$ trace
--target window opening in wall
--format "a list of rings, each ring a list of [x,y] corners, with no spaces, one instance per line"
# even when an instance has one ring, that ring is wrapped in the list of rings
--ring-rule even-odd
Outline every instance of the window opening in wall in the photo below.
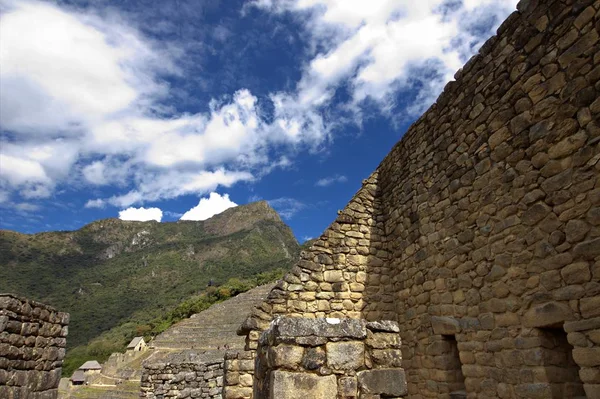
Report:
[[[451,399],[462,399],[466,398],[465,381],[464,376],[462,372],[461,365],[456,337],[453,335],[442,335],[443,340],[446,342],[447,352],[442,356],[446,356],[443,363],[446,365],[446,376]]]
[[[542,359],[548,383],[550,384],[553,399],[584,398],[586,397],[582,382],[579,375],[579,367],[573,358],[572,354],[573,346],[569,344],[566,332],[561,328],[541,328],[542,348]]]

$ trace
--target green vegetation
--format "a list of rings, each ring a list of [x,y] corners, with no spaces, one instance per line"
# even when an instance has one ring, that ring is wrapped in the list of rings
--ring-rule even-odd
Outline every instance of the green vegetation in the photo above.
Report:
[[[71,313],[68,342],[69,348],[67,367],[72,367],[81,359],[91,356],[101,361],[116,350],[122,350],[127,340],[136,335],[152,335],[163,330],[179,318],[255,284],[270,272],[279,273],[278,269],[287,270],[298,259],[299,247],[291,231],[264,201],[230,209],[204,222],[128,222],[115,219],[100,220],[73,232],[57,232],[26,235],[8,231],[0,231],[0,292],[12,292],[53,305],[60,310]]]
[[[231,278],[224,284],[218,287],[213,286],[207,287],[203,293],[199,295],[192,296],[161,316],[147,322],[131,320],[110,330],[93,340],[88,345],[75,347],[68,352],[63,367],[63,375],[68,376],[87,360],[97,360],[103,363],[113,352],[123,352],[132,338],[136,336],[143,336],[147,342],[176,323],[208,308],[213,304],[221,302],[260,285],[275,281],[283,277],[286,270],[279,268],[268,272],[261,273],[250,279]]]

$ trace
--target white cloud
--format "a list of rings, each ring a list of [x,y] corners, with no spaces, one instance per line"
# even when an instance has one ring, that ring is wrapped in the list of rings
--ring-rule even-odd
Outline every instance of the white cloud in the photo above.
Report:
[[[181,74],[173,52],[155,44],[118,17],[77,12],[47,2],[1,0],[2,10],[0,33],[0,125],[13,134],[15,140],[4,144],[0,156],[0,188],[24,198],[47,198],[62,184],[118,185],[123,191],[110,198],[90,199],[86,207],[110,205],[123,207],[190,194],[201,195],[241,182],[250,182],[277,168],[291,166],[290,153],[283,155],[282,151],[307,148],[315,153],[332,141],[334,129],[345,122],[338,114],[330,118],[333,95],[343,85],[349,89],[350,99],[345,106],[359,120],[361,102],[372,99],[386,111],[394,101],[392,94],[406,87],[419,87],[420,91],[410,109],[417,113],[432,101],[452,74],[490,33],[489,26],[482,30],[475,21],[496,17],[499,23],[515,5],[517,0],[466,0],[461,7],[440,11],[444,0],[384,0],[367,2],[360,0],[259,0],[255,5],[274,12],[290,11],[305,16],[307,37],[314,49],[294,90],[270,93],[269,98],[273,106],[272,120],[266,121],[256,96],[242,87],[231,96],[212,101],[207,113],[175,113],[161,104],[170,91],[164,75]],[[438,71],[431,77],[422,73],[409,77],[409,71]],[[285,213],[293,216],[295,207]]]
[[[84,207],[87,208],[103,208],[106,206],[106,202],[104,200],[100,199],[97,199],[93,200],[88,200],[85,205]]]
[[[306,207],[305,204],[293,198],[283,197],[281,198],[273,199],[267,201],[271,207],[272,207],[279,213],[282,218],[286,219],[290,219],[297,213]]]
[[[237,204],[230,200],[228,194],[221,195],[215,192],[211,192],[208,198],[201,198],[196,206],[184,213],[179,220],[193,220],[198,221],[205,220],[230,208],[238,206]]]
[[[39,210],[40,206],[35,204],[23,202],[24,203],[19,203],[14,205],[14,208],[18,210],[19,211],[27,213],[30,212],[35,212]]]
[[[145,221],[154,220],[160,222],[162,218],[163,213],[161,209],[157,208],[146,208],[142,207],[138,208],[131,207],[126,209],[119,212],[119,219],[123,220],[132,221]]]
[[[343,183],[347,181],[347,177],[343,175],[336,175],[334,176],[327,177],[319,180],[315,183],[316,186],[325,187],[335,183]]]
[[[256,0],[255,6],[274,12],[289,11],[307,16],[306,32],[312,39],[314,48],[321,49],[307,65],[292,100],[295,106],[309,110],[317,108],[330,101],[337,88],[348,80],[352,99],[349,106],[354,107],[367,98],[378,102],[384,109],[394,102],[391,94],[400,89],[416,88],[425,83],[422,94],[416,94],[419,106],[410,108],[415,112],[421,112],[423,107],[431,103],[454,73],[508,15],[516,6],[517,0],[468,0],[462,4],[451,3],[445,0],[377,0],[373,1],[349,0]],[[485,29],[470,29],[477,21],[486,21]],[[432,65],[435,65],[435,77],[431,77]],[[490,19],[495,19],[495,26],[490,26]]]

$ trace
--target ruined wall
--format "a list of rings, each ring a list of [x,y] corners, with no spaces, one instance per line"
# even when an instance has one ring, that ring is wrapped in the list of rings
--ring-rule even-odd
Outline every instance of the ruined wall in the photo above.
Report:
[[[315,319],[282,317],[275,320],[270,327],[261,337],[258,350],[254,388],[254,397],[260,398],[315,399],[324,399],[337,398],[342,399],[387,397],[400,398],[406,394],[406,383],[404,371],[401,367],[400,341],[397,324],[391,321],[371,322],[367,323],[362,319],[353,319],[319,318]]]
[[[165,398],[210,398],[219,399],[221,398],[223,382],[223,362],[219,361],[214,363],[204,362],[188,362],[166,363],[157,363],[145,365],[141,379],[141,392],[140,396],[148,399]]]
[[[341,317],[398,320],[410,398],[449,398],[451,392],[471,398],[564,398],[582,396],[600,398],[600,98],[600,1],[524,0],[480,51],[456,74],[437,101],[409,130],[331,225],[256,313],[244,323],[240,331],[247,334],[247,349],[255,349],[261,332],[276,313],[302,317]]]
[[[61,376],[63,358],[65,354],[66,338],[68,332],[69,314],[57,311],[49,306],[10,294],[0,294],[0,397],[8,399],[55,399],[58,393],[57,389]]]

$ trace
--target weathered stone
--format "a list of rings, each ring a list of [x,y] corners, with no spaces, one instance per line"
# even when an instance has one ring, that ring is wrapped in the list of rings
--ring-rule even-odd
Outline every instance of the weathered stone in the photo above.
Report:
[[[269,348],[269,352],[268,356],[271,367],[291,369],[295,369],[299,365],[302,360],[304,352],[302,347],[291,345],[279,345]]]
[[[361,371],[357,373],[360,392],[366,394],[372,394],[389,396],[393,397],[402,396],[407,394],[407,388],[404,370],[396,368],[391,369],[380,369]]]
[[[391,332],[397,333],[401,331],[400,330],[397,322],[389,320],[378,321],[368,322],[366,325],[367,329],[372,330],[370,331]]]
[[[364,360],[365,353],[364,344],[361,342],[356,342],[351,341],[347,342],[331,342],[326,344],[327,358],[327,366],[336,370],[355,370],[361,368],[364,364],[365,358]]]
[[[310,370],[316,370],[320,368],[326,364],[327,358],[326,352],[321,348],[309,348],[305,350],[303,359],[302,360],[302,365],[305,369]]]
[[[319,376],[311,374],[290,372],[276,370],[271,373],[271,377],[270,381],[271,391],[269,395],[269,399],[305,399],[309,398],[320,399],[327,399],[336,398],[338,390],[336,378],[334,375],[324,376]]]
[[[321,318],[315,319],[293,318],[281,318],[274,322],[273,327],[273,332],[276,337],[284,338],[287,337],[296,337],[315,336],[319,337],[354,338],[361,339],[366,337],[366,321],[354,319]]]
[[[585,237],[587,233],[590,229],[589,225],[585,222],[581,220],[575,220],[569,220],[566,225],[565,230],[567,242],[568,241],[572,243],[580,241]]]
[[[351,398],[356,398],[358,393],[358,386],[356,377],[341,377],[338,381],[338,398],[350,399]]]
[[[461,328],[457,320],[449,317],[432,316],[431,321],[432,326],[434,334],[443,335],[454,335],[460,332]]]
[[[575,255],[585,258],[593,258],[600,255],[600,238],[596,238],[591,240],[580,243],[575,246],[573,251]]]
[[[562,303],[554,302],[550,302],[533,306],[523,315],[522,320],[524,326],[529,327],[552,327],[561,324],[566,321],[573,319],[573,312],[568,306]]]

